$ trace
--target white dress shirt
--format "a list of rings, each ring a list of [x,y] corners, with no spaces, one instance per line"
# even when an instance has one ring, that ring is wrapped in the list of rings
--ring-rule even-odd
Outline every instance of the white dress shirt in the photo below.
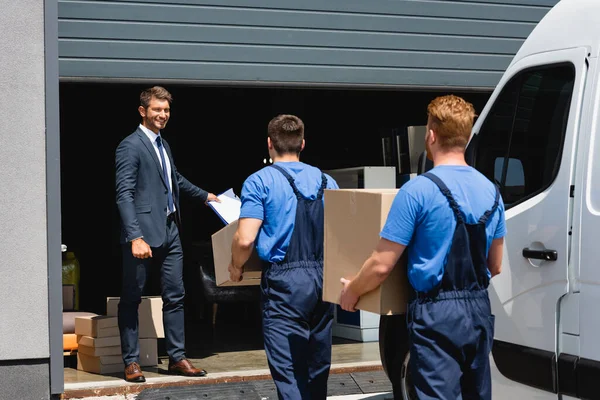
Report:
[[[144,126],[140,124],[140,128],[147,136],[153,145],[155,151],[162,169],[162,161],[159,150],[156,140],[159,135],[156,134],[152,131]],[[164,139],[162,149],[166,163],[167,163],[167,168],[168,182],[171,193],[173,193],[171,165],[168,155],[164,147]],[[175,210],[175,204],[173,206],[174,208],[173,213]]]

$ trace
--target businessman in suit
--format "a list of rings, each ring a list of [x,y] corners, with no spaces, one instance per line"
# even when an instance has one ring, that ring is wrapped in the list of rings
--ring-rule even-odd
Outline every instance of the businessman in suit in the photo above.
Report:
[[[170,117],[171,94],[164,88],[156,86],[141,92],[139,111],[142,120],[137,130],[125,138],[116,148],[116,200],[122,223],[121,241],[123,252],[123,282],[118,314],[122,353],[125,369],[125,379],[130,382],[144,382],[145,378],[139,365],[138,310],[147,275],[155,268],[160,269],[166,350],[169,356],[169,373],[187,376],[205,376],[207,371],[193,366],[185,354],[184,321],[183,253],[178,228],[180,224],[179,196],[182,192],[205,203],[209,201],[219,201],[216,196],[192,184],[177,171],[169,145],[161,135]]]

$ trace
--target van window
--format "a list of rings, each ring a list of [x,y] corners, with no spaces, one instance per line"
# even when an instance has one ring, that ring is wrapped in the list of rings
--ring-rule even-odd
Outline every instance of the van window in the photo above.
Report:
[[[513,199],[520,199],[524,197],[524,175],[523,166],[520,160],[513,158],[508,158],[508,165],[506,173],[506,178],[504,181],[504,193],[503,200],[509,204],[511,204]],[[502,182],[503,166],[504,168],[505,159],[501,158],[497,158],[495,162],[494,179],[497,183]]]
[[[507,83],[493,105],[475,140],[471,142],[468,154],[470,164],[500,186],[505,206],[509,208],[538,194],[547,188],[556,177],[559,169],[574,83],[575,69],[571,64],[561,64],[528,69],[518,74]]]

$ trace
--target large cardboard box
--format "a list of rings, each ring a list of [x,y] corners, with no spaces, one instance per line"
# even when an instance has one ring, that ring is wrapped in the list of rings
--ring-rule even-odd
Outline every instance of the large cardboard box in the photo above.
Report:
[[[90,336],[96,338],[101,338],[105,337],[118,336],[120,335],[117,317],[111,316],[98,315],[96,316],[84,316],[75,318],[75,334],[83,336]]]
[[[139,338],[164,338],[164,331],[162,309],[162,298],[158,296],[143,296],[138,309],[138,319],[139,323],[138,330],[138,334]],[[118,312],[119,297],[107,297],[107,316],[117,316]]]
[[[233,237],[237,229],[238,223],[237,219],[212,235],[212,243],[216,286],[240,286],[259,285],[261,280],[262,267],[263,263],[258,256],[255,249],[251,256],[244,266],[243,278],[241,282],[231,282],[229,279],[229,273],[228,269],[231,259],[231,249]]]
[[[355,276],[375,248],[389,211],[398,189],[339,189],[337,190],[326,190],[324,196],[325,207],[324,218],[324,288],[323,297],[325,301],[338,304],[342,286],[339,279],[343,277],[349,279]],[[376,289],[362,296],[357,305],[358,309],[382,315],[388,315],[405,313],[409,292],[405,256],[403,256],[387,279]]]
[[[150,366],[154,366],[158,365],[158,348],[157,339],[153,338],[147,338],[143,339],[139,339],[139,343],[140,353],[139,358],[141,367]]]

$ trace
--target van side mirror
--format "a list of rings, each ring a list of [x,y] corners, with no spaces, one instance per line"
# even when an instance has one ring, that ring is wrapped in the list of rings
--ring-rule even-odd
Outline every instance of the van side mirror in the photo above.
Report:
[[[433,162],[427,158],[427,152],[425,149],[420,155],[418,161],[417,171],[417,175],[419,175],[428,171],[432,169],[433,167]]]

